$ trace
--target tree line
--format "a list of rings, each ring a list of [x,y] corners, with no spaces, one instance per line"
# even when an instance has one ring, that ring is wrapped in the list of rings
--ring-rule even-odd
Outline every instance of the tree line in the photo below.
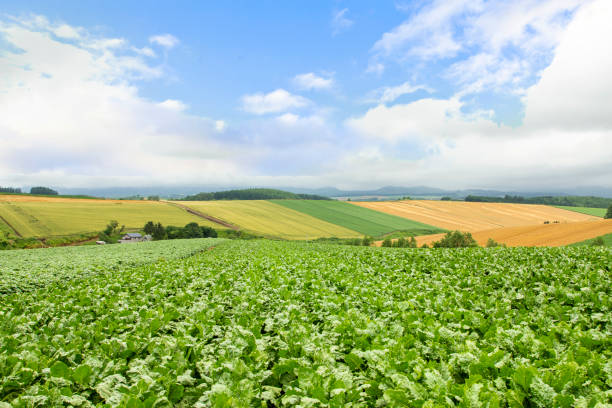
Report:
[[[601,208],[608,208],[612,203],[612,199],[592,196],[549,196],[529,197],[506,195],[502,197],[467,195],[464,200],[467,202],[481,202],[504,203],[535,204],[540,204],[558,206],[571,206],[578,207]]]
[[[225,200],[259,200],[282,199],[325,200],[330,200],[330,198],[318,195],[306,194],[297,194],[281,190],[260,188],[254,188],[250,189],[244,189],[214,192],[203,192],[193,195],[187,196],[181,200],[192,201],[202,201]]]

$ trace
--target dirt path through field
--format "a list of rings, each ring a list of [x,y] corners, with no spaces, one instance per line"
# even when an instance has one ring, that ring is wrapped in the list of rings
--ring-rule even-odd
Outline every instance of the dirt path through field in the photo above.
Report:
[[[192,214],[216,223],[231,229],[236,230],[240,230],[240,227],[229,223],[220,219],[200,212],[182,204],[174,202],[166,201],[161,201],[163,202],[180,208]]]
[[[6,224],[17,236],[21,238],[22,236],[5,218],[1,216],[0,215],[0,220]]]

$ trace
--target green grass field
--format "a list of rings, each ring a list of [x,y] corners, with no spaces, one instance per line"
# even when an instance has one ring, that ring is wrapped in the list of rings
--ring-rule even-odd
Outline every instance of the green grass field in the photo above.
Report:
[[[364,233],[343,226],[337,225],[307,214],[270,201],[258,200],[234,200],[230,201],[185,201],[180,204],[238,226],[252,232],[267,236],[288,239],[300,240],[324,237],[335,237],[342,238],[357,237]]]
[[[601,217],[603,218],[606,213],[607,210],[603,208],[595,208],[583,207],[561,206],[554,206],[558,208],[567,210],[581,213],[594,216]]]
[[[0,201],[0,215],[18,231],[23,237],[45,237],[69,235],[103,230],[110,220],[117,220],[120,225],[125,225],[129,229],[142,228],[147,221],[160,222],[164,225],[183,226],[190,222],[195,222],[218,229],[220,225],[193,215],[181,209],[165,203],[150,201],[72,200],[58,200],[51,199],[42,201]]]
[[[14,235],[14,233],[12,229],[1,219],[0,220],[0,237],[12,235]]]
[[[595,238],[591,239],[590,239],[583,241],[574,243],[568,246],[576,247],[574,246],[590,246],[593,241]],[[611,247],[612,247],[612,234],[607,234],[602,236],[602,237],[604,241],[604,246]]]
[[[295,200],[272,200],[272,202],[312,216],[325,221],[351,229],[360,233],[377,237],[393,231],[408,231],[417,235],[422,235],[438,233],[445,231],[435,227],[400,217],[376,211],[339,201]]]

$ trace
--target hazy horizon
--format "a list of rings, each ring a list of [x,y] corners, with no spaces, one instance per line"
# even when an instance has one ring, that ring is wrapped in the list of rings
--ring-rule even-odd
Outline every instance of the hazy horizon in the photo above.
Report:
[[[198,2],[149,6],[144,2],[108,2],[98,4],[69,1],[7,1],[0,15],[0,186],[61,186],[67,189],[169,186],[252,186],[310,188],[334,187],[345,190],[368,190],[388,186],[430,186],[446,190],[487,189],[510,191],[556,191],[612,188],[612,53],[605,38],[612,38],[612,2],[606,0],[442,1],[292,3],[270,2],[254,5],[202,4]]]

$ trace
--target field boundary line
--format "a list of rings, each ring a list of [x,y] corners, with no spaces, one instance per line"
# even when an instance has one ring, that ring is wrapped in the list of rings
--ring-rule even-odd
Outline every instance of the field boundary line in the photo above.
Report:
[[[5,218],[0,215],[0,220],[2,220],[7,226],[13,230],[16,235],[20,238],[24,238]]]
[[[203,213],[193,209],[185,205],[173,202],[167,201],[161,201],[163,202],[180,208],[188,212],[201,218],[203,218],[216,223],[237,231],[240,230],[240,227],[227,222],[220,219]]]

